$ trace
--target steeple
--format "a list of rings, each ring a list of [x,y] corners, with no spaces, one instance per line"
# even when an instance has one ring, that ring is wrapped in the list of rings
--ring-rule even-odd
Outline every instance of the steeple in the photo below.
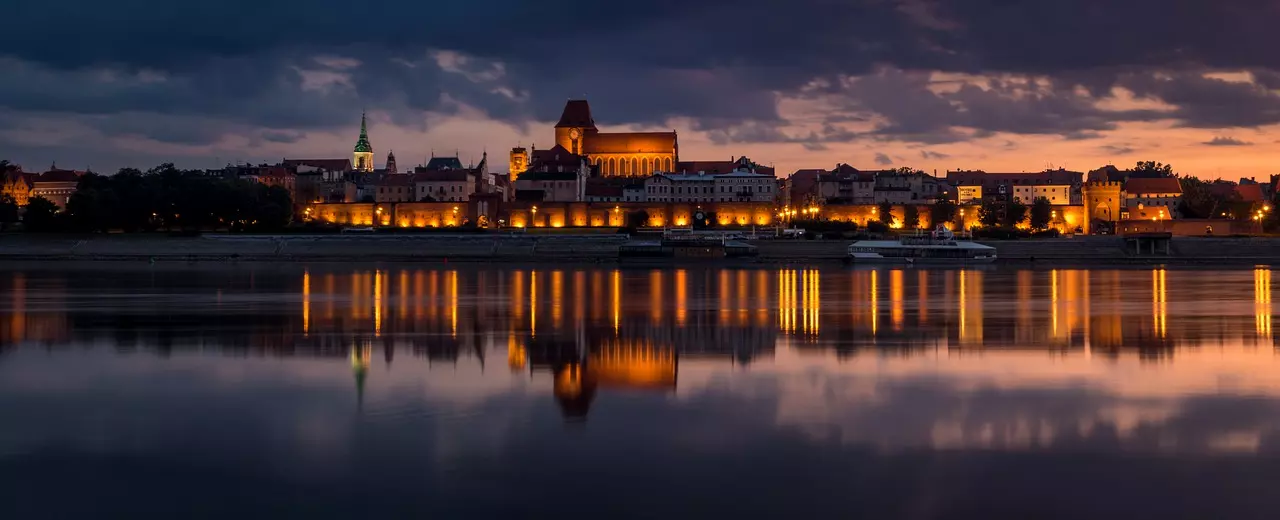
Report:
[[[354,149],[355,152],[374,152],[369,141],[367,131],[367,122],[366,115],[362,112],[362,119],[359,137]]]
[[[367,129],[367,122],[366,115],[362,113],[361,129],[359,137],[353,151],[353,166],[356,171],[369,172],[373,171],[373,149],[368,138]]]
[[[396,159],[393,151],[389,151],[386,161],[386,168],[387,172],[392,174],[399,173],[397,167]]]

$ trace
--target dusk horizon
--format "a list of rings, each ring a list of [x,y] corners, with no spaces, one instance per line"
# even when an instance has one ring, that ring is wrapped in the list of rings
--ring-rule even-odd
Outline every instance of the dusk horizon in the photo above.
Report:
[[[537,4],[500,0],[441,5],[379,0],[356,6],[333,2],[259,1],[248,16],[244,6],[228,3],[195,6],[135,0],[135,9],[80,0],[53,0],[16,6],[17,24],[0,36],[0,60],[8,72],[0,83],[0,156],[33,172],[56,167],[105,173],[169,163],[188,169],[220,168],[228,164],[349,157],[364,113],[378,166],[394,150],[402,167],[423,164],[434,154],[477,163],[487,151],[496,173],[505,171],[506,155],[515,146],[549,148],[556,144],[551,129],[568,99],[589,99],[601,132],[677,131],[681,161],[724,161],[744,155],[784,177],[800,169],[829,169],[842,162],[863,170],[909,167],[931,173],[958,170],[1030,172],[1062,168],[1084,173],[1111,164],[1123,169],[1147,160],[1171,164],[1177,173],[1208,179],[1268,178],[1280,156],[1280,62],[1270,51],[1280,39],[1268,27],[1280,17],[1280,4],[1261,0],[1194,2],[1174,10],[1155,0],[1059,2],[982,0],[960,4],[920,0],[830,2],[799,0],[782,9],[765,0],[684,4],[664,1],[626,8],[571,1]],[[40,35],[50,26],[79,37],[49,40]]]

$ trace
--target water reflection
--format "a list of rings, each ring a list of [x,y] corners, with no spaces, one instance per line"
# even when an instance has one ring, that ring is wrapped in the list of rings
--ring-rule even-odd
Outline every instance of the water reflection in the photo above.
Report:
[[[1047,387],[1085,383],[1111,389],[1141,387],[1137,394],[1163,399],[1204,391],[1203,380],[1245,384],[1268,397],[1280,393],[1280,381],[1260,371],[1278,368],[1272,331],[1271,271],[1263,266],[1250,271],[1136,270],[712,269],[481,268],[283,266],[118,268],[107,277],[93,269],[22,268],[0,276],[0,352],[32,349],[62,350],[97,345],[163,355],[217,351],[231,354],[349,361],[358,404],[363,406],[366,390],[395,363],[426,363],[427,370],[468,365],[483,370],[486,357],[505,355],[510,373],[555,399],[564,417],[580,421],[594,413],[599,396],[610,392],[678,395],[707,388],[708,382],[749,367],[755,375],[819,371],[829,377],[875,374],[898,383],[918,377],[959,377],[964,385]],[[780,423],[827,424],[839,408],[892,396],[894,387],[883,382],[844,394],[793,403],[788,400],[816,389],[772,388]],[[983,440],[1025,444],[1056,435],[1024,415],[1014,421],[1030,429],[994,437],[938,416],[927,443],[936,445]],[[1169,411],[1117,412],[1135,424]],[[376,355],[384,357],[387,370],[370,366]],[[786,384],[779,375],[768,384]]]

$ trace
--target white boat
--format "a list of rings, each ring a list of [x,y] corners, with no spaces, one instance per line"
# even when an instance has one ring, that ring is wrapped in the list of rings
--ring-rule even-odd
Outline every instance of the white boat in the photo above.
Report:
[[[931,233],[921,233],[901,237],[897,240],[864,240],[855,242],[848,247],[848,256],[853,263],[957,264],[982,264],[994,262],[997,257],[995,248],[972,242],[968,235],[958,236],[941,225]]]

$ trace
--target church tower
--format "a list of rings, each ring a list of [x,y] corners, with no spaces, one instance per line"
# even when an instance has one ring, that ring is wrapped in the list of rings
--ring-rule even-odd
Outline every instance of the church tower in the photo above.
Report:
[[[510,153],[509,170],[509,179],[513,181],[517,180],[520,174],[526,171],[529,166],[529,154],[528,150],[522,147],[517,147],[512,149]]]
[[[592,135],[598,132],[591,114],[590,107],[586,99],[581,100],[571,100],[567,102],[561,117],[555,127],[556,143],[572,153],[578,155],[584,155],[584,143]]]
[[[386,169],[387,173],[392,174],[399,173],[397,168],[396,159],[393,151],[389,151],[386,161]]]
[[[361,131],[357,142],[354,148],[352,164],[356,171],[365,172],[371,172],[374,170],[373,163],[373,150],[368,138],[367,132],[366,119],[365,115],[362,113]]]

